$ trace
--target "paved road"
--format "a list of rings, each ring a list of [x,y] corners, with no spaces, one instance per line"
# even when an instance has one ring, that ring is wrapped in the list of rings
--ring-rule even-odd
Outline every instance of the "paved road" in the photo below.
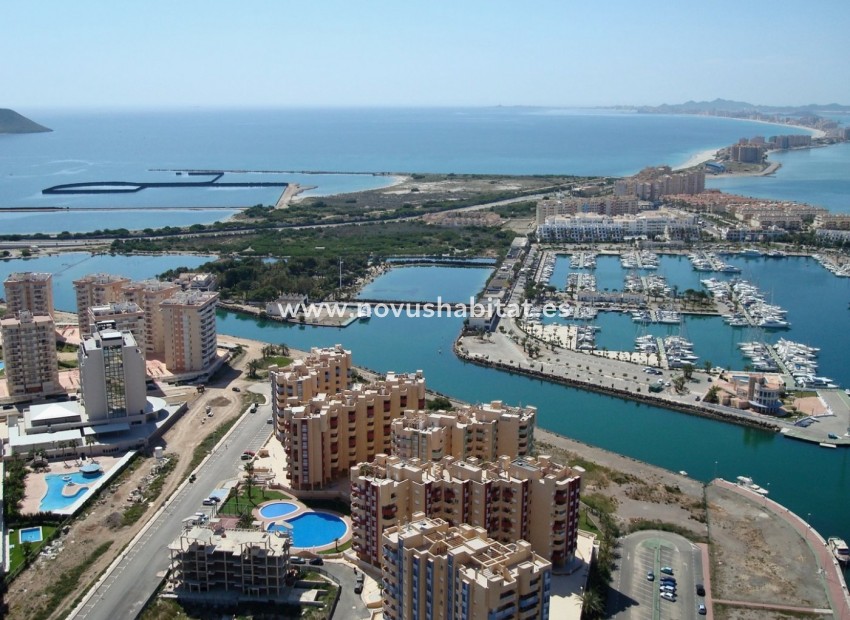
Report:
[[[703,566],[700,548],[678,535],[666,532],[646,531],[629,535],[621,541],[620,556],[612,576],[612,586],[607,604],[608,617],[620,620],[659,620],[697,617],[697,605],[705,601],[696,595],[695,583],[704,583]],[[672,568],[677,582],[677,600],[673,602],[660,598],[659,591],[660,569],[664,565]],[[655,573],[654,582],[647,579],[648,570]]]
[[[272,429],[266,420],[271,414],[271,404],[261,405],[255,414],[247,413],[235,426],[223,447],[217,448],[199,471],[195,484],[185,484],[177,491],[168,505],[153,518],[141,535],[134,540],[118,561],[111,566],[105,577],[88,596],[88,600],[68,619],[107,620],[135,618],[160,584],[169,564],[167,545],[181,533],[181,519],[191,515],[202,508],[202,500],[223,481],[237,477],[243,465],[239,458],[244,450],[257,450],[264,444]],[[268,396],[269,386],[263,385],[264,392]],[[187,416],[184,423],[192,419]]]

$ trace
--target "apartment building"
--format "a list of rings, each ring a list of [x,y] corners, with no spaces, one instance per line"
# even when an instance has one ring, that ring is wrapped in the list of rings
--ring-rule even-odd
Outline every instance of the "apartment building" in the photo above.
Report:
[[[460,459],[477,458],[483,461],[492,461],[503,455],[511,457],[524,456],[531,452],[536,414],[536,407],[510,407],[497,400],[488,404],[462,407],[456,411],[448,412],[405,411],[402,417],[392,422],[392,454],[402,459],[418,459],[423,462],[440,460],[447,455]]]
[[[290,486],[295,489],[318,489],[346,474],[354,464],[372,460],[376,454],[389,451],[391,446],[391,423],[407,409],[421,409],[425,407],[425,381],[420,371],[415,373],[401,374],[388,373],[385,379],[367,385],[357,384],[336,394],[320,393],[304,404],[287,406],[276,412],[277,435],[282,441],[287,457],[286,474]],[[308,381],[295,385],[307,385]]]
[[[3,342],[3,355],[8,392],[10,397],[36,397],[63,391],[59,382],[54,318],[47,314],[36,315],[24,309],[14,317],[0,319],[0,330]]]
[[[237,530],[215,531],[209,527],[196,526],[184,532],[169,545],[170,559],[170,571],[169,578],[178,596],[190,598],[195,595],[209,600],[209,596],[218,593],[236,597],[241,600],[283,600],[289,592],[286,582],[290,543],[288,536],[259,531]]]
[[[351,469],[351,514],[353,530],[352,547],[363,561],[380,564],[380,540],[385,530],[411,519],[417,513],[455,525],[463,523],[482,528],[493,538],[503,542],[528,541],[534,551],[556,565],[566,565],[574,560],[577,545],[581,480],[579,472],[543,456],[537,459],[501,457],[489,464],[474,458],[463,460],[446,457],[436,463],[379,454],[372,463],[361,463]]]
[[[551,584],[551,564],[534,552],[526,541],[501,543],[488,537],[483,529],[464,524],[453,527],[441,519],[430,519],[419,513],[411,522],[388,529],[382,537],[383,616],[388,620],[405,620],[419,618],[465,620],[548,619]]]
[[[665,195],[680,194],[692,195],[702,193],[705,189],[705,171],[701,169],[679,172],[675,172],[668,166],[644,169],[637,175],[616,181],[614,185],[614,196],[635,196],[643,200],[657,201]]]
[[[545,223],[546,219],[553,216],[572,215],[580,213],[592,213],[611,216],[628,214],[635,215],[641,211],[653,208],[652,202],[641,201],[635,196],[625,195],[623,196],[589,197],[562,197],[538,201],[536,209],[536,216],[537,226]]]
[[[556,216],[548,218],[545,223],[537,228],[538,237],[541,241],[556,242],[593,242],[622,241],[626,239],[643,237],[648,239],[661,238],[669,240],[678,240],[699,239],[700,231],[695,215],[660,208],[659,210],[643,212],[635,216],[628,215],[611,217],[592,214],[578,214],[571,216]]]
[[[123,286],[131,281],[128,278],[110,274],[101,273],[88,275],[80,279],[73,281],[76,296],[77,314],[81,337],[91,336],[92,332],[89,322],[89,308],[93,306],[103,306],[115,302],[123,302]]]
[[[116,420],[144,414],[147,409],[146,375],[144,354],[130,331],[116,329],[115,323],[101,321],[91,337],[85,338],[78,351],[82,405],[91,423],[106,420]]]
[[[88,310],[88,333],[95,334],[98,330],[98,326],[102,324],[107,323],[120,332],[125,331],[130,331],[144,354],[145,349],[144,344],[145,340],[145,315],[141,308],[134,302],[112,302],[101,306],[91,306]]]
[[[164,328],[164,356],[167,369],[174,374],[207,372],[216,360],[217,345],[216,308],[219,293],[196,291],[181,291],[160,302]]]
[[[41,272],[20,272],[9,275],[4,282],[5,297],[8,316],[14,316],[23,311],[27,311],[34,315],[48,315],[54,318],[54,308],[52,284],[52,274]]]
[[[821,213],[815,216],[813,224],[815,228],[821,228],[833,230],[850,230],[850,214],[836,213]]]
[[[165,328],[163,316],[160,304],[181,290],[178,284],[153,280],[145,280],[126,284],[123,288],[124,300],[138,305],[144,313],[144,338],[137,338],[139,344],[143,346],[147,356],[163,357],[165,352]]]
[[[280,368],[276,366],[270,367],[269,374],[273,392],[272,407],[275,418],[280,420],[276,427],[278,439],[282,439],[280,433],[282,429],[282,410],[288,406],[304,404],[321,394],[334,394],[349,388],[351,379],[351,352],[346,350],[340,345],[326,348],[312,348],[306,358],[293,360],[288,366]]]

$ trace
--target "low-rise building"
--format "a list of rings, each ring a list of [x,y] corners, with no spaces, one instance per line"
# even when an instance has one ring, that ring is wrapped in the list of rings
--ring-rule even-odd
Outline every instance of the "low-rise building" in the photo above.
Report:
[[[285,534],[252,530],[214,530],[210,527],[196,526],[184,532],[169,545],[170,559],[169,582],[178,597],[210,599],[216,595],[241,601],[280,601],[286,598],[289,589],[286,582],[289,559],[290,539]]]
[[[351,513],[353,532],[352,547],[363,561],[380,564],[380,539],[386,529],[411,519],[415,513],[442,519],[451,524],[465,523],[485,529],[490,536],[503,542],[528,540],[533,550],[556,565],[565,565],[573,562],[577,544],[581,480],[579,472],[543,456],[538,459],[502,457],[488,464],[477,459],[459,460],[447,456],[438,463],[409,460],[381,454],[371,463],[360,463],[351,470]]]
[[[452,618],[457,620],[523,618],[548,619],[551,590],[551,563],[534,553],[526,541],[501,543],[487,537],[485,530],[464,524],[454,527],[441,519],[430,519],[418,513],[411,522],[388,529],[382,537],[382,576],[383,616],[388,620],[405,620],[415,618]]]

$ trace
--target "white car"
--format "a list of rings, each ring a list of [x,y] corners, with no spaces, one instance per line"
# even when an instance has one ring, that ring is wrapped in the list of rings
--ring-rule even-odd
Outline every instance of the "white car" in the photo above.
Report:
[[[674,602],[676,601],[676,597],[674,593],[669,592],[665,591],[660,593],[661,598],[663,598],[669,601]]]

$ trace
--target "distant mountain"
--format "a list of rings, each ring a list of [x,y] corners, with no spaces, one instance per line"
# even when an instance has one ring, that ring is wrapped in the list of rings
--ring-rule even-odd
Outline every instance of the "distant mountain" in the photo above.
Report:
[[[750,103],[719,98],[712,101],[690,101],[679,104],[664,104],[657,106],[645,106],[635,107],[636,111],[643,113],[691,114],[700,113],[755,113],[795,115],[816,114],[820,112],[829,112],[850,113],[850,106],[835,103],[829,104],[811,104],[799,106],[775,106],[755,105]]]
[[[30,133],[51,132],[52,130],[37,123],[25,117],[10,109],[6,109],[0,108],[0,134],[17,134]]]

